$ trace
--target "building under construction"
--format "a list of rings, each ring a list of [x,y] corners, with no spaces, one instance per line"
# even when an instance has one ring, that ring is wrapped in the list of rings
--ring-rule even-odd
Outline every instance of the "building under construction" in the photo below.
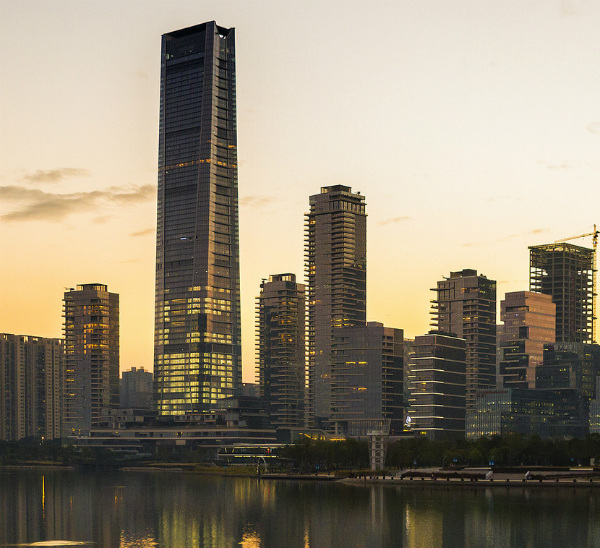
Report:
[[[530,291],[551,295],[556,307],[556,343],[590,343],[596,340],[594,331],[595,317],[594,299],[595,295],[595,250],[563,242],[556,242],[551,244],[530,246]]]

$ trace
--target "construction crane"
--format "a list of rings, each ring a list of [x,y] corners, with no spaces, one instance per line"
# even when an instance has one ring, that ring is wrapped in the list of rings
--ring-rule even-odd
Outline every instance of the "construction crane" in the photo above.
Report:
[[[596,334],[596,326],[597,314],[596,316],[597,306],[596,302],[597,300],[596,279],[597,267],[597,249],[600,232],[598,229],[596,223],[593,226],[593,232],[561,239],[555,241],[555,243],[559,243],[581,238],[592,236],[593,257],[592,276],[592,342],[597,343]]]

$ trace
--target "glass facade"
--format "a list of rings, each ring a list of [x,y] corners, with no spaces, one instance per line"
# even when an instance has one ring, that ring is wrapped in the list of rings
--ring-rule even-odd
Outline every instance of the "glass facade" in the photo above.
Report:
[[[214,21],[166,34],[162,38],[159,144],[155,318],[155,399],[159,415],[178,415],[208,410],[221,398],[232,396],[241,385],[239,250],[237,167],[235,40],[234,29],[219,28]]]
[[[517,433],[525,436],[538,435],[543,438],[560,437],[584,437],[587,433],[587,410],[583,407],[581,399],[576,390],[537,390],[509,388],[487,391],[482,391],[477,394],[476,410],[474,414],[473,437],[504,435],[511,433]]]
[[[349,432],[367,435],[368,429],[361,430],[361,426],[368,428],[377,423],[388,424],[392,434],[398,434],[402,432],[404,414],[403,397],[403,330],[386,327],[379,322],[368,322],[365,326],[345,327],[334,330],[332,340],[332,365],[335,375],[331,388],[332,412],[331,418]]]
[[[536,368],[543,364],[544,346],[555,342],[556,307],[549,295],[525,291],[507,293],[501,303],[501,319],[503,323],[499,336],[499,371],[504,387],[521,388],[535,388],[536,378]]]
[[[426,435],[429,439],[436,440],[448,438],[464,438],[465,434],[466,357],[466,340],[440,333],[432,332],[430,334],[416,337],[413,344],[409,377],[410,390],[408,414],[411,420],[411,429],[421,435]]]

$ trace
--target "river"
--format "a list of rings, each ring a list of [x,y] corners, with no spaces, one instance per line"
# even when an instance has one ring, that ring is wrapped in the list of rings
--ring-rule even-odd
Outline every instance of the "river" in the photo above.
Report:
[[[227,478],[172,472],[90,472],[59,470],[0,470],[0,545],[26,545],[43,541],[60,540],[83,543],[102,548],[379,548],[396,547],[415,548],[595,548],[600,545],[600,488],[470,487],[403,487],[396,485],[348,485],[337,482],[272,481],[253,478]]]

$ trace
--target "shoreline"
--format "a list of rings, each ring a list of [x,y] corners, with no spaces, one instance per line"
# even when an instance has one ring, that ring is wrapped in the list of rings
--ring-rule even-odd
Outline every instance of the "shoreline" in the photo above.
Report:
[[[475,488],[532,488],[541,489],[552,488],[556,489],[571,488],[600,488],[600,478],[594,479],[582,479],[562,478],[538,480],[526,480],[522,478],[492,479],[472,479],[448,478],[444,479],[438,478],[391,478],[347,478],[339,480],[346,484],[360,486],[381,485],[414,488]]]
[[[118,471],[125,473],[131,472],[172,473],[208,476],[218,476],[222,478],[251,478],[270,481],[315,482],[339,482],[350,485],[367,487],[375,485],[414,488],[533,488],[537,489],[560,488],[600,488],[600,474],[590,469],[572,469],[561,471],[538,469],[528,477],[522,472],[501,472],[485,477],[481,477],[482,472],[490,473],[490,469],[466,469],[459,472],[447,472],[438,468],[405,470],[391,475],[371,475],[367,472],[358,477],[338,476],[331,474],[302,474],[268,473],[256,474],[249,470],[236,470],[229,468],[227,472],[218,467],[197,468],[193,465],[181,463],[156,463],[149,465],[119,466]],[[23,463],[0,465],[0,472],[17,470],[58,471],[75,471],[88,468],[88,466],[68,465],[56,463]],[[113,467],[100,465],[92,468],[109,469]]]

